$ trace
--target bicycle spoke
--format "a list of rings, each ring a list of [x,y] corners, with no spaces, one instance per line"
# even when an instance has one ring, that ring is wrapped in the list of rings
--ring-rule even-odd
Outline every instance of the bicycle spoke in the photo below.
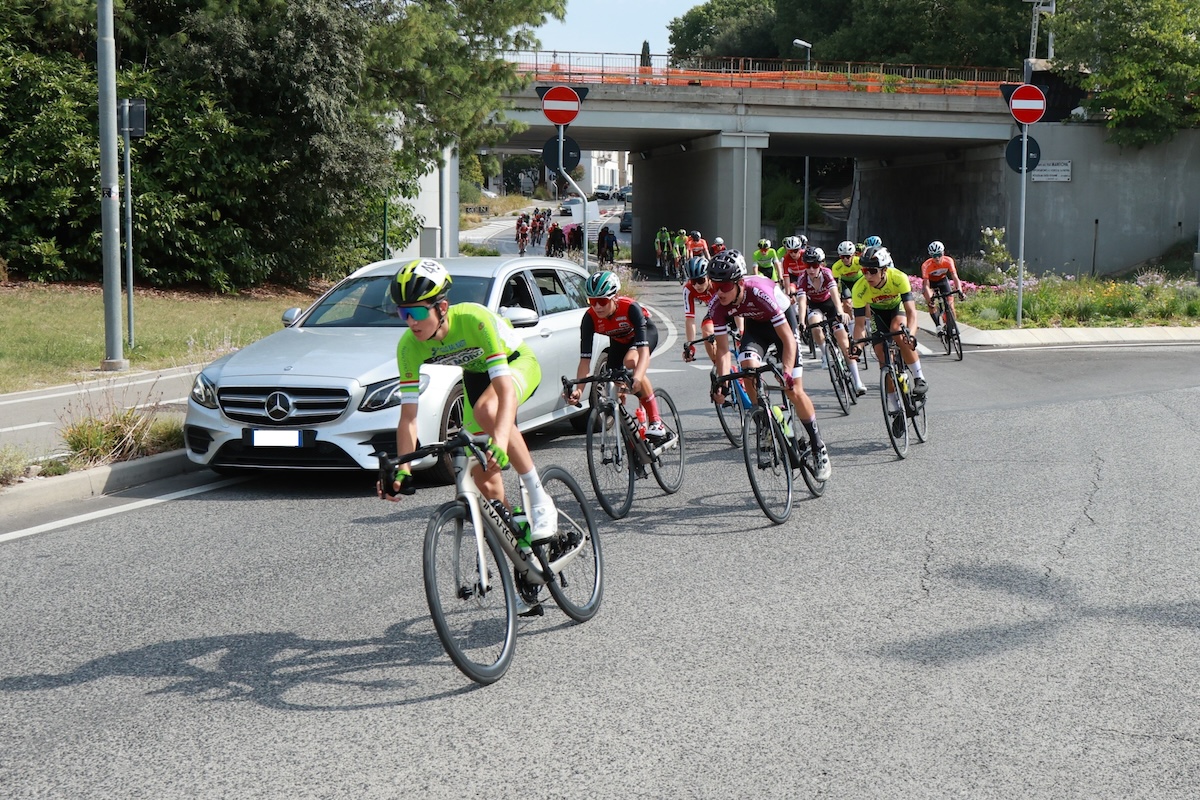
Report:
[[[570,559],[546,586],[557,604],[573,621],[584,622],[592,618],[599,608],[603,593],[603,562],[597,528],[588,502],[578,484],[569,473],[555,465],[542,470],[541,482],[554,501],[558,514],[558,537],[547,546],[544,552],[552,564],[566,557]]]
[[[631,459],[632,455],[627,449],[616,410],[609,401],[597,401],[604,403],[594,407],[589,418],[586,443],[589,475],[598,500],[606,513],[614,519],[623,518],[631,508],[634,485],[634,470]]]
[[[898,395],[898,389],[892,388],[896,395],[897,411],[889,410],[888,384],[895,386],[895,367],[881,366],[880,373],[880,393],[885,424],[889,440],[898,457],[902,459],[906,457],[908,442],[908,428],[902,402]]]
[[[672,494],[677,492],[682,485],[686,458],[684,446],[684,435],[679,414],[671,397],[662,389],[655,391],[661,418],[668,431],[673,437],[657,447],[655,459],[651,463],[651,468],[656,480],[665,493]]]

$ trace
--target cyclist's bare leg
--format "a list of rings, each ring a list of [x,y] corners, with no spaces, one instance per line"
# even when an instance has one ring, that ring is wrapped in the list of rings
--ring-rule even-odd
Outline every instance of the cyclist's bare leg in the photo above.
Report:
[[[497,440],[496,430],[503,424],[507,428],[507,446],[505,450],[512,465],[518,474],[526,474],[535,469],[534,463],[527,445],[515,421],[515,407],[510,419],[500,421],[496,418],[500,410],[499,398],[494,384],[486,389],[476,403],[472,404],[472,411],[478,428]],[[493,465],[485,471],[475,470],[474,475],[476,484],[486,498],[505,500],[504,484],[500,468]]]

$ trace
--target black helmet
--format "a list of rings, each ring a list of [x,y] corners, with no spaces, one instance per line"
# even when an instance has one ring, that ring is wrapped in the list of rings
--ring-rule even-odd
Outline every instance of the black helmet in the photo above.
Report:
[[[716,255],[709,264],[708,275],[713,281],[735,281],[745,276],[746,272],[746,264],[744,258],[738,250],[725,250]]]

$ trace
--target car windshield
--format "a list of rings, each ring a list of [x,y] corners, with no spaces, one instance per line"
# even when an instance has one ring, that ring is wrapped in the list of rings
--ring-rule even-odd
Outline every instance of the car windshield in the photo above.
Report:
[[[303,321],[302,327],[310,328],[344,327],[407,327],[396,314],[389,292],[392,275],[375,275],[344,281],[318,302]],[[470,276],[455,276],[449,294],[450,303],[469,302],[486,304],[493,281],[490,277]]]

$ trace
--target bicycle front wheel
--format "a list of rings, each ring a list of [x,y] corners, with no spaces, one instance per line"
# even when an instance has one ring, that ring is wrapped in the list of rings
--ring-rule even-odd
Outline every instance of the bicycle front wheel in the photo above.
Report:
[[[902,459],[906,457],[908,445],[908,428],[903,404],[898,394],[897,374],[894,367],[881,367],[880,374],[880,395],[887,434],[890,442],[898,457]],[[897,409],[894,413],[889,408],[889,382],[896,399]]]
[[[771,521],[780,524],[788,519],[792,507],[793,484],[792,472],[782,433],[767,410],[757,406],[746,418],[742,434],[743,454],[752,490],[761,508]]]
[[[831,345],[827,345],[827,351],[828,372],[838,403],[845,415],[850,414],[850,395],[844,375],[846,369],[840,349],[835,342]]]
[[[736,389],[732,384],[727,384],[724,402],[714,402],[720,425],[731,445],[740,447],[745,410],[741,404]],[[715,378],[715,369],[709,375]]]
[[[909,417],[918,442],[923,443],[927,441],[926,397],[917,398],[910,393],[906,399],[910,409]],[[913,386],[914,379],[910,372],[908,376],[909,386]]]
[[[654,390],[659,408],[660,416],[669,433],[673,435],[674,439],[669,439],[654,449],[655,456],[651,464],[651,469],[658,484],[668,495],[678,491],[682,485],[686,459],[684,447],[684,435],[679,414],[671,397],[664,390]]]
[[[503,552],[490,531],[476,532],[465,505],[456,501],[439,507],[428,525],[424,542],[423,567],[425,591],[433,623],[445,650],[453,662],[467,677],[480,684],[490,684],[502,677],[509,666],[514,652],[516,631],[515,588]],[[482,532],[482,548],[477,536]]]
[[[589,476],[601,507],[612,519],[620,519],[627,515],[631,507],[633,496],[635,475],[632,459],[633,455],[628,450],[616,409],[609,403],[594,406],[589,416],[586,441]]]
[[[947,340],[949,344],[948,351],[949,355],[951,350],[958,361],[963,360],[963,353],[962,342],[956,320],[952,312],[949,312],[945,320],[945,329]]]
[[[570,474],[560,467],[552,465],[541,472],[541,482],[555,503],[558,516],[558,538],[552,540],[543,552],[551,564],[567,556],[572,557],[547,584],[551,596],[567,616],[578,622],[586,622],[594,616],[599,608],[603,593],[603,562],[599,537],[590,506],[580,486]]]

